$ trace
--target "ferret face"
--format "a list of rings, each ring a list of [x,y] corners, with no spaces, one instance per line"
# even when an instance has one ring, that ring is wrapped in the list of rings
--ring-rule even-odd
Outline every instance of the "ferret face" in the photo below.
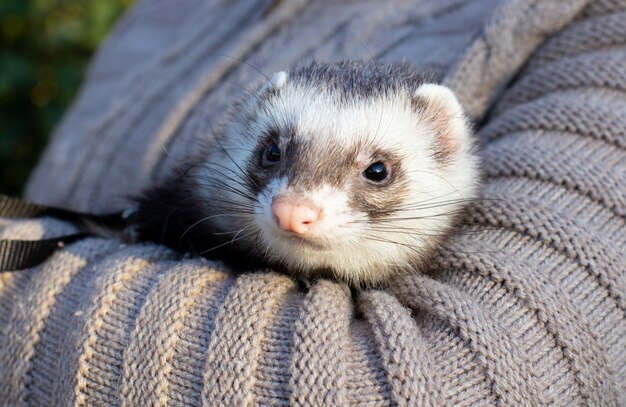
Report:
[[[471,137],[459,104],[451,91],[440,85],[418,84],[413,89],[402,84],[378,91],[346,94],[346,90],[323,86],[310,80],[310,75],[299,77],[282,72],[275,75],[254,97],[241,104],[225,128],[220,143],[222,148],[208,154],[204,168],[208,177],[215,177],[211,170],[217,162],[229,188],[211,187],[202,194],[209,200],[217,196],[220,200],[247,209],[236,216],[217,216],[214,226],[246,250],[254,251],[270,264],[283,266],[291,272],[306,277],[329,274],[355,285],[377,284],[399,272],[413,267],[426,260],[452,226],[456,213],[476,194],[477,165],[471,150]]]

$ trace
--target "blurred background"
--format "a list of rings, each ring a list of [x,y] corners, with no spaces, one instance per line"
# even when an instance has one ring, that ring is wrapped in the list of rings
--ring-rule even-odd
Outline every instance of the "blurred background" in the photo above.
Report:
[[[0,0],[0,194],[20,195],[29,174],[45,146],[51,132],[69,106],[77,92],[92,54],[111,28],[115,21],[134,0]]]

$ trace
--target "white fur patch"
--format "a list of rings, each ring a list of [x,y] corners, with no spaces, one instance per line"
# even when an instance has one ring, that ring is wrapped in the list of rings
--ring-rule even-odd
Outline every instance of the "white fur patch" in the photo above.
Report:
[[[287,82],[288,74],[284,71],[279,71],[273,75],[270,81],[273,85],[275,89],[282,89]]]
[[[419,86],[414,95],[417,97],[422,97],[431,101],[438,101],[449,108],[452,113],[461,116],[463,115],[463,110],[456,96],[448,87],[437,84],[424,84]]]

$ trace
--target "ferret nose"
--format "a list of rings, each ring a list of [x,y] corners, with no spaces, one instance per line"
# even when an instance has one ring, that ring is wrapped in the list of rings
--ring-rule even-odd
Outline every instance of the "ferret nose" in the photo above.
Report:
[[[319,220],[320,214],[320,210],[311,202],[304,200],[289,198],[282,198],[274,198],[271,208],[278,225],[282,230],[299,234],[303,234],[307,232],[313,224]]]

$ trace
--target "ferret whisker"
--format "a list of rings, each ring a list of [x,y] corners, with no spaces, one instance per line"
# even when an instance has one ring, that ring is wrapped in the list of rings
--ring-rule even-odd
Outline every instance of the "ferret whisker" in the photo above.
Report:
[[[212,54],[218,56],[235,60],[236,61],[251,68],[265,78],[268,82],[272,83],[270,78],[262,71],[258,68],[248,62],[243,60],[240,58],[230,55],[229,55],[214,51],[211,51]]]
[[[499,199],[483,198],[458,198],[460,199],[455,199],[443,201],[437,201],[433,204],[460,204],[464,205],[473,204],[487,204],[493,202],[507,202],[504,200]]]
[[[249,191],[240,189],[233,185],[229,184],[222,180],[218,178],[214,177],[197,177],[196,180],[198,186],[208,186],[217,187],[218,189],[230,191],[234,193],[251,201],[255,199],[254,198]]]
[[[368,236],[363,236],[363,239],[368,240],[384,243],[388,243],[401,246],[406,248],[416,253],[417,254],[421,254],[421,252],[422,251],[418,250],[418,247],[413,245],[401,242],[400,242],[385,238],[380,238]]]
[[[376,144],[380,143],[381,139],[382,138],[384,134],[388,133],[389,129],[393,124],[396,120],[397,114],[399,112],[395,111],[393,113],[394,115],[391,121],[389,119],[387,127],[385,131],[381,133],[380,131],[380,127],[382,124],[383,110],[382,108],[380,109],[381,113],[379,124],[377,130],[374,135],[374,136],[370,138],[370,143],[372,144]]]
[[[254,208],[244,207],[236,203],[232,203],[227,200],[214,198],[208,202],[207,200],[206,209],[213,211],[211,212],[220,211],[216,213],[228,213],[246,215],[254,215],[255,213]]]
[[[174,160],[172,156],[168,150],[166,145],[164,143],[162,146],[162,150],[163,150],[166,156],[171,162],[172,166],[171,167],[179,173],[179,176],[183,177],[185,176],[185,172],[181,170],[181,166],[185,165],[188,161],[184,160],[178,163]]]
[[[215,170],[215,167],[228,171],[233,174],[237,176],[240,180],[240,181],[244,182],[246,181],[243,177],[242,179],[240,172],[228,167],[225,165],[215,162],[207,162],[209,163],[204,163],[199,166],[201,167],[208,170]],[[234,178],[230,177],[232,178],[230,179],[236,179]]]
[[[260,189],[260,188],[254,181],[237,163],[223,146],[218,137],[215,141],[223,150],[224,154],[226,155],[242,174],[244,174],[249,182],[250,182],[256,187]],[[242,181],[246,181],[243,178]]]
[[[445,178],[441,175],[431,171],[425,170],[413,170],[412,173],[425,173],[436,176],[437,177],[443,181],[449,186],[453,189],[454,192],[458,194],[461,198],[463,198],[463,194],[458,190],[458,188]]]
[[[388,243],[405,247],[413,250],[417,253],[421,253],[422,247],[418,245],[411,244],[406,242],[402,242],[378,236],[374,238],[370,237],[366,237],[366,239],[374,240],[379,242]]]
[[[253,215],[256,213],[252,210],[235,208],[231,206],[217,205],[212,204],[210,207],[211,210],[216,210],[222,212],[228,212],[229,214],[244,215]]]
[[[221,148],[212,150],[205,149],[207,150],[203,150],[203,153],[209,154],[218,152],[222,152],[224,150],[230,150],[228,151],[234,150],[238,150],[249,151],[249,148],[239,147],[223,147],[225,148]],[[211,163],[203,163],[206,164],[213,164]],[[198,165],[201,163],[197,163]]]
[[[427,232],[441,230],[437,227],[432,228],[418,227],[404,227],[392,224],[373,224],[366,224],[369,231],[370,230],[375,230],[403,233],[403,232],[410,233],[417,233],[425,231]]]
[[[368,230],[374,231],[393,232],[393,234],[416,234],[425,231],[437,230],[436,229],[414,228],[406,228],[398,227],[390,225],[387,226],[383,225],[379,226],[368,226]]]
[[[233,237],[231,241],[231,243],[237,240],[237,237],[245,230],[251,228],[249,227],[253,227],[253,225],[248,225],[241,229],[237,232],[236,233]],[[233,232],[228,232],[231,233]]]
[[[218,172],[214,166],[228,171],[238,176],[237,172],[225,166],[221,165],[217,163],[197,163],[193,165],[193,169],[198,168],[208,171]],[[240,185],[245,185],[245,180],[242,179],[238,180],[229,175],[224,174],[224,173],[220,171],[219,174],[236,183]],[[196,174],[189,175],[189,177],[194,178],[201,178],[203,174],[194,173]]]
[[[230,178],[226,176],[222,177],[219,177],[220,174],[217,170],[211,170],[219,173],[216,175],[211,175],[207,174],[197,175],[192,176],[191,179],[199,181],[206,181],[223,184],[233,188],[239,187],[243,189],[237,189],[238,191],[243,193],[247,192],[246,185],[239,182],[241,181],[231,180],[233,185],[227,182]]]
[[[224,181],[218,178],[212,177],[195,177],[196,184],[199,186],[205,186],[218,187],[224,190],[230,191],[250,201],[254,201],[255,197],[251,195],[248,191],[244,190],[237,189],[235,186],[228,184]],[[197,181],[203,181],[203,183]]]
[[[451,191],[446,193],[442,195],[434,195],[430,192],[424,191],[425,196],[426,195],[430,195],[430,198],[417,202],[417,204],[421,204],[434,201],[435,200],[437,200],[456,194],[456,191]],[[467,198],[460,197],[462,198],[457,198],[450,200],[446,200],[449,201],[456,201],[465,202],[463,201]]]
[[[264,103],[266,102],[255,93],[249,89],[245,86],[237,82],[228,80],[226,82],[234,85],[237,86],[243,90],[251,96],[256,99],[257,103],[258,106],[262,106],[265,107]],[[271,115],[273,120],[278,123],[278,119],[275,115],[274,112],[270,109],[263,109],[265,110]]]
[[[228,184],[210,183],[197,183],[196,185],[198,186],[211,187],[215,189],[215,190],[224,191],[229,191],[234,194],[246,199],[246,200],[251,202],[253,201],[253,197],[232,187],[227,185]]]
[[[196,226],[210,219],[211,219],[222,216],[239,216],[239,214],[234,214],[228,213],[230,214],[216,214],[208,216],[197,221],[191,225],[183,232],[179,238],[179,244],[182,240],[187,234],[191,230]]]
[[[211,248],[198,253],[199,255],[203,255],[210,252],[230,244],[233,244],[238,241],[252,235],[257,232],[255,231],[257,230],[254,231],[244,235],[242,235],[236,239],[231,240],[213,247]]]
[[[382,108],[378,110],[380,110],[380,114],[378,123],[376,131],[374,137],[373,137],[375,141],[377,139],[379,135],[380,127],[381,127],[384,114],[384,110]]]
[[[215,194],[214,196],[207,196],[206,199],[200,198],[202,201],[210,203],[216,200],[216,197],[219,198],[219,202],[230,204],[252,210],[257,207],[255,202],[248,196],[238,191],[216,183],[206,182],[194,184],[200,187],[211,188],[211,192]],[[234,199],[237,197],[241,197],[246,199]]]
[[[270,247],[266,245],[265,251],[263,252],[260,248],[261,242],[260,235],[262,231],[259,227],[258,230],[254,238],[256,252],[260,254],[261,255],[263,260],[267,260],[267,255],[269,248]]]
[[[370,59],[369,62],[372,63],[376,63],[377,61],[373,54],[363,41],[357,36],[353,37],[358,41],[365,50],[368,55]]]
[[[216,198],[215,197],[211,198],[208,198],[204,201],[212,208],[216,209],[233,211],[234,212],[239,211],[243,213],[255,213],[255,210],[259,208],[257,204],[240,202],[233,201],[227,198],[220,197]]]
[[[413,235],[417,236],[422,235],[432,235],[436,234],[439,235],[439,229],[417,228],[410,230],[398,230],[397,228],[389,227],[387,228],[383,226],[377,227],[379,226],[368,226],[368,231],[384,232],[390,235],[402,234],[407,235]],[[441,233],[441,235],[448,235],[445,233]]]
[[[211,175],[205,174],[192,176],[192,179],[209,181],[218,182],[228,185],[234,188],[234,186],[227,183],[226,180],[230,181],[236,186],[240,186],[238,187],[242,188],[237,190],[243,193],[247,193],[250,191],[247,185],[242,181],[233,178],[222,173],[216,169],[207,169],[222,176],[225,180],[215,175]]]
[[[214,196],[200,197],[194,197],[193,202],[203,203],[210,207],[216,208],[220,208],[220,206],[214,204],[217,202],[223,204],[222,208],[231,208],[235,210],[243,209],[252,212],[259,208],[258,204],[251,200],[243,201],[235,201],[222,192],[227,191],[234,192],[221,186],[217,186],[212,184],[203,184],[199,183],[195,186],[201,186],[212,187],[216,194]]]
[[[433,201],[431,200],[423,201],[408,205],[400,206],[398,208],[394,208],[394,212],[409,211],[414,211],[431,209],[443,207],[453,205],[457,205],[462,204],[464,205],[475,202],[477,202],[480,200],[463,198],[462,199],[458,199],[442,201],[438,201],[428,204],[423,204],[426,202]],[[382,209],[378,210],[371,210],[370,213],[377,213],[381,212],[384,213],[389,212],[389,209]]]
[[[236,57],[224,54],[219,53],[215,53],[215,55],[233,59],[238,62],[247,66],[255,71],[263,77],[271,86],[275,88],[277,86],[268,75],[263,72],[258,68],[248,62]],[[283,98],[279,92],[278,98],[281,102],[283,109],[284,116],[288,112]]]
[[[396,234],[401,235],[415,236],[440,237],[446,237],[450,234],[432,230],[432,231],[417,230],[412,232],[406,231],[397,231],[393,230],[391,234],[396,235]],[[461,230],[456,234],[461,235],[470,236],[474,235],[478,235],[482,232],[478,231],[465,231]],[[370,230],[378,232],[384,232],[389,233],[391,230],[379,229],[375,228]]]
[[[410,220],[427,219],[433,217],[437,217],[455,214],[461,214],[465,212],[465,208],[444,209],[452,205],[450,204],[444,204],[435,206],[415,209],[393,210],[370,212],[373,214],[377,214],[378,216],[372,219],[362,219],[356,220],[357,222],[370,223],[390,222],[402,220]],[[436,213],[424,213],[419,211],[436,209],[442,207],[441,211],[437,211]]]
[[[396,208],[390,209],[373,209],[369,211],[372,214],[401,213],[406,212],[413,212],[418,213],[425,210],[433,209],[450,206],[457,206],[464,202],[446,202],[442,203],[434,203],[429,205],[415,204],[415,205]]]
[[[238,172],[233,170],[225,166],[214,163],[207,163],[205,168],[209,169],[208,165],[216,165],[221,167],[230,171],[238,177],[244,184],[239,184],[243,186],[246,182],[246,181],[251,183],[258,188],[258,185],[256,185],[250,176],[240,167],[227,150],[222,143],[219,138],[214,136],[215,142],[221,149],[221,150],[235,166],[240,171]],[[215,130],[212,126],[211,129],[212,133],[215,134]],[[226,175],[222,173],[222,175],[226,177]],[[231,177],[227,177],[234,181]],[[246,177],[247,178],[243,178],[242,175]]]
[[[447,217],[460,214],[464,211],[459,210],[457,211],[450,211],[436,214],[432,214],[423,216],[414,216],[386,218],[381,218],[373,220],[363,221],[359,221],[360,223],[367,224],[373,224],[375,225],[380,224],[397,222],[401,221],[422,220],[432,219],[442,217]]]

